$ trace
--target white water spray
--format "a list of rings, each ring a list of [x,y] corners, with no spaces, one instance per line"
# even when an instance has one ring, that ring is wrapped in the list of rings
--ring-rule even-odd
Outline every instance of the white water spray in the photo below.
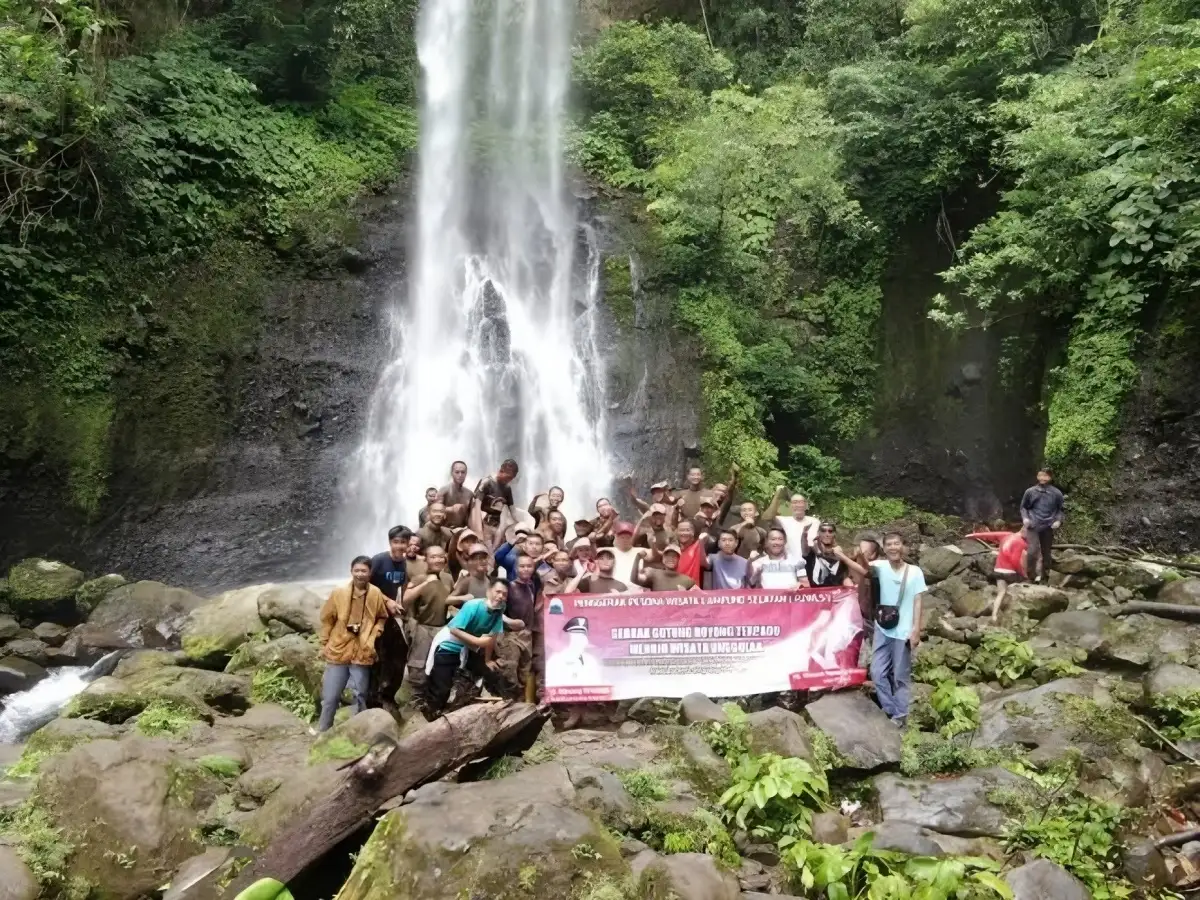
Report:
[[[62,709],[92,681],[103,675],[111,674],[122,654],[117,651],[108,654],[93,666],[75,666],[52,669],[50,674],[28,690],[4,697],[4,709],[0,713],[0,744],[17,743],[26,736],[54,719]]]
[[[604,372],[597,348],[596,304],[599,291],[600,257],[593,233],[578,226],[564,172],[562,135],[569,81],[572,6],[567,0],[488,0],[492,15],[481,16],[478,0],[424,0],[418,34],[419,56],[424,76],[416,245],[407,308],[396,313],[392,358],[372,399],[365,443],[354,465],[354,540],[373,547],[390,524],[415,523],[425,487],[446,484],[452,460],[468,462],[470,488],[509,455],[521,463],[518,500],[557,483],[566,490],[568,511],[583,513],[610,484],[603,396]]]

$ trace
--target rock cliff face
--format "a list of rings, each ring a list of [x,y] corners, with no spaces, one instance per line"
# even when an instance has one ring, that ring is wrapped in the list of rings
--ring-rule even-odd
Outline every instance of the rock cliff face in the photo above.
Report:
[[[0,562],[41,555],[65,559],[85,569],[122,570],[142,577],[212,590],[259,580],[290,579],[341,570],[345,563],[327,558],[328,548],[338,545],[337,529],[353,511],[344,509],[340,486],[360,440],[370,394],[391,351],[391,314],[405,296],[408,186],[399,183],[392,193],[373,199],[363,210],[358,234],[335,264],[313,272],[286,267],[263,299],[257,338],[231,369],[223,402],[229,421],[223,432],[175,449],[139,423],[136,408],[114,430],[114,471],[102,517],[90,524],[73,511],[59,477],[34,465],[0,470]],[[605,343],[609,383],[609,421],[616,466],[644,482],[678,474],[698,441],[698,376],[694,350],[668,326],[669,298],[645,297],[636,285],[636,241],[622,221],[622,212],[589,197],[580,201],[580,221],[596,231],[608,257],[606,287],[618,297],[619,310],[606,309]],[[157,453],[152,469],[143,465],[148,445]]]

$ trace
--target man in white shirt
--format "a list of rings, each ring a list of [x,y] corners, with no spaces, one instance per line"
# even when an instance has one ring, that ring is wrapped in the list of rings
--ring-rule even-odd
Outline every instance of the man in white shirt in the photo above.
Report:
[[[808,586],[805,567],[803,559],[792,560],[785,551],[786,534],[779,528],[772,528],[768,533],[766,541],[766,555],[757,557],[750,564],[750,583],[752,587],[766,589],[794,589]]]
[[[646,557],[651,553],[647,547],[634,547],[633,544],[637,528],[630,522],[620,522],[615,526],[612,553],[615,560],[612,577],[630,586],[630,592],[640,590],[633,579],[634,562],[639,556]]]
[[[804,542],[801,535],[807,533],[807,545],[815,545],[821,524],[819,519],[807,514],[807,500],[802,494],[796,493],[790,499],[791,516],[777,516],[775,520],[776,525],[783,530],[786,536],[786,550],[789,560],[804,562]]]

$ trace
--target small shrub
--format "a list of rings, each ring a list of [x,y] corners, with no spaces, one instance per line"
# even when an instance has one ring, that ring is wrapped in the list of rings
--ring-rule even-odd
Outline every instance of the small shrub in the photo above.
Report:
[[[243,766],[239,761],[226,756],[218,755],[208,755],[197,760],[198,765],[212,774],[222,778],[232,779],[237,777],[243,772]]]
[[[251,702],[256,703],[276,703],[290,710],[305,722],[310,722],[316,715],[316,702],[312,695],[302,683],[281,667],[266,667],[255,671],[251,684]]]
[[[1005,835],[1006,848],[1011,852],[1024,850],[1058,863],[1084,882],[1095,900],[1122,900],[1133,894],[1133,887],[1121,878],[1121,846],[1116,837],[1117,831],[1127,817],[1127,813],[1115,804],[1102,803],[1083,798],[1045,805],[1029,818],[1011,825]]]
[[[994,679],[1004,686],[1010,686],[1037,667],[1036,653],[1028,642],[1018,640],[1014,635],[1003,631],[991,631],[985,634],[980,647],[976,650],[964,671],[971,679],[980,681]]]
[[[357,744],[343,735],[331,735],[319,739],[310,750],[308,761],[310,765],[327,761],[352,760],[357,759],[365,754],[370,749],[367,745]]]
[[[147,736],[179,736],[190,730],[192,726],[201,720],[193,707],[167,700],[157,700],[149,704],[136,718],[136,729]]]
[[[1156,697],[1152,707],[1154,715],[1162,724],[1162,730],[1167,737],[1173,740],[1190,740],[1200,738],[1200,691],[1179,691]]]
[[[959,734],[973,731],[978,728],[980,700],[975,690],[967,686],[959,686],[953,679],[939,682],[931,698],[931,705],[937,715],[939,730],[944,737],[951,738]]]
[[[749,753],[747,715],[745,711],[735,703],[729,702],[722,706],[728,721],[723,723],[711,722],[704,723],[699,726],[700,733],[712,748],[716,752],[732,763]]]
[[[643,769],[635,770],[618,770],[616,773],[626,790],[633,799],[645,802],[661,801],[669,798],[670,792],[666,784],[658,774],[652,771]]]
[[[500,757],[493,761],[484,775],[482,780],[496,780],[506,777],[519,769],[521,765],[521,758],[507,755]]]
[[[759,837],[777,839],[786,835],[797,836],[808,833],[812,810],[822,809],[827,802],[829,789],[826,776],[801,758],[782,758],[774,753],[756,757],[744,754],[733,771],[733,785],[720,797],[719,804],[724,810],[727,820]]]
[[[46,895],[51,896],[61,893],[70,883],[66,873],[69,860],[75,849],[73,845],[63,837],[61,829],[55,827],[44,810],[28,802],[15,808],[0,811],[0,837],[12,844]]]

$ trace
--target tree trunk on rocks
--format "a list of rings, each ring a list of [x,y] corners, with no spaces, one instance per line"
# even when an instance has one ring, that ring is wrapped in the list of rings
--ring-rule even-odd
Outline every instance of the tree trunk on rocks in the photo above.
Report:
[[[274,836],[255,861],[245,867],[231,885],[221,891],[217,885],[223,870],[218,870],[181,895],[180,900],[214,900],[222,896],[231,897],[265,876],[287,884],[319,861],[343,840],[366,825],[387,802],[480,757],[502,755],[511,743],[540,730],[548,714],[529,703],[482,703],[459,709],[433,722],[396,745],[390,740],[377,740],[363,757],[347,765],[344,777],[326,798],[316,801],[296,824]]]
[[[1200,607],[1178,604],[1161,603],[1148,601],[1129,601],[1122,604],[1113,611],[1114,616],[1130,615],[1140,613],[1185,621],[1200,622]]]

